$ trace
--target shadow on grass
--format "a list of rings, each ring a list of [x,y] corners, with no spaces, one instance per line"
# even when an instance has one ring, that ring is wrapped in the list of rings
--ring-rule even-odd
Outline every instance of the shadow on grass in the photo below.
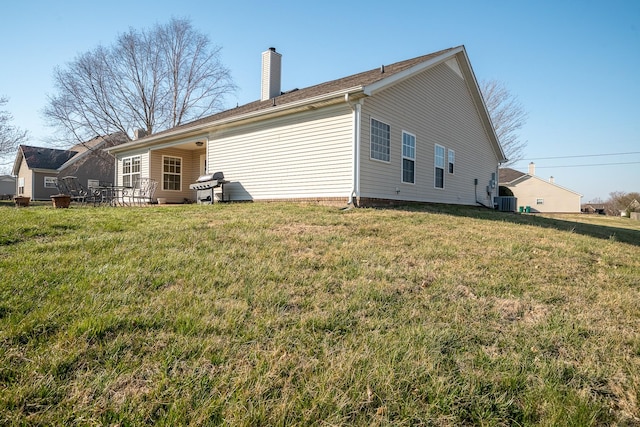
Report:
[[[445,214],[473,218],[482,219],[554,229],[560,231],[565,231],[602,239],[615,241],[640,246],[640,231],[624,228],[591,224],[575,221],[565,220],[554,218],[549,218],[535,214],[533,215],[502,212],[480,207],[432,204],[423,204],[425,205],[405,206],[399,208],[411,211],[420,211]]]

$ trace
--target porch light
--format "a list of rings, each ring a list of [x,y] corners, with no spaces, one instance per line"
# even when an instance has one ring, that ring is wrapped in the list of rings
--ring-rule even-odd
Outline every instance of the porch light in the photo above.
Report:
[[[199,147],[203,146],[203,142],[202,141],[198,141],[194,144],[197,144],[195,145]]]

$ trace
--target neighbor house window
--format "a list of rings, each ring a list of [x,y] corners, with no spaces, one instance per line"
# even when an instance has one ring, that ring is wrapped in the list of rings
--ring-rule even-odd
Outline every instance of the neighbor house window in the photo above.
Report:
[[[434,160],[434,164],[435,168],[434,175],[434,186],[437,188],[444,188],[445,149],[445,148],[437,144],[435,145]]]
[[[414,135],[404,132],[402,134],[402,182],[409,183],[415,183],[415,157],[416,139]]]
[[[178,157],[163,156],[163,190],[181,191],[181,165],[182,159]]]
[[[544,199],[542,198],[537,198],[536,200],[536,204],[539,205],[543,205],[544,203]]]
[[[374,119],[371,119],[371,138],[370,157],[373,159],[389,162],[390,160],[390,126]]]
[[[139,155],[134,157],[124,158],[123,161],[123,180],[122,185],[131,187],[137,184],[140,177],[141,165],[141,159]]]
[[[18,177],[18,195],[20,195],[24,194],[25,186],[25,179],[24,177],[20,177],[19,179]]]
[[[451,175],[452,174],[454,173],[455,155],[455,151],[450,149],[448,151],[448,171]]]
[[[46,176],[44,178],[44,187],[47,188],[56,188],[57,180],[57,178],[56,177]]]

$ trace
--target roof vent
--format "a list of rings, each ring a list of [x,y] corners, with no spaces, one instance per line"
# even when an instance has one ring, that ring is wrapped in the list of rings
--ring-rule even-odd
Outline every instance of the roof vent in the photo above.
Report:
[[[384,65],[385,64],[381,65],[380,70],[381,73],[384,73],[385,72],[385,68]]]
[[[262,53],[262,69],[261,92],[261,100],[264,101],[280,95],[281,91],[281,54],[276,52],[275,48],[271,47],[266,51]]]

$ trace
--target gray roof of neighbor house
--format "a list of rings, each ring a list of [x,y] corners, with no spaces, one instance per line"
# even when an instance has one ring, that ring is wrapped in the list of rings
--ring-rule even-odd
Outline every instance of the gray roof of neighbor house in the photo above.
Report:
[[[499,168],[499,183],[509,183],[518,179],[527,174],[510,168]]]
[[[79,152],[75,151],[29,146],[21,144],[20,149],[27,164],[30,169],[43,169],[56,170]]]
[[[205,129],[209,126],[215,126],[221,123],[273,112],[295,107],[308,102],[322,102],[329,98],[343,96],[347,93],[361,91],[367,96],[373,92],[367,93],[366,88],[374,90],[384,88],[386,84],[401,80],[415,70],[421,70],[421,65],[426,66],[434,61],[444,61],[459,53],[463,54],[465,66],[475,83],[475,77],[467,58],[464,46],[457,46],[414,58],[379,67],[371,70],[301,89],[294,89],[283,93],[279,96],[265,101],[256,101],[162,131],[158,132],[108,150],[112,152],[121,152],[135,146],[151,145],[156,140]],[[480,114],[487,125],[490,138],[493,142],[497,154],[502,162],[506,159],[493,130],[488,113],[483,106],[484,112]],[[477,104],[484,104],[479,88],[475,96]]]
[[[14,165],[13,173],[16,175],[22,158],[24,158],[29,169],[57,170],[86,156],[89,151],[96,150],[100,147],[105,146],[109,147],[127,142],[129,138],[123,133],[115,133],[104,137],[98,136],[88,141],[77,144],[67,150],[51,148],[20,145],[18,151]]]

